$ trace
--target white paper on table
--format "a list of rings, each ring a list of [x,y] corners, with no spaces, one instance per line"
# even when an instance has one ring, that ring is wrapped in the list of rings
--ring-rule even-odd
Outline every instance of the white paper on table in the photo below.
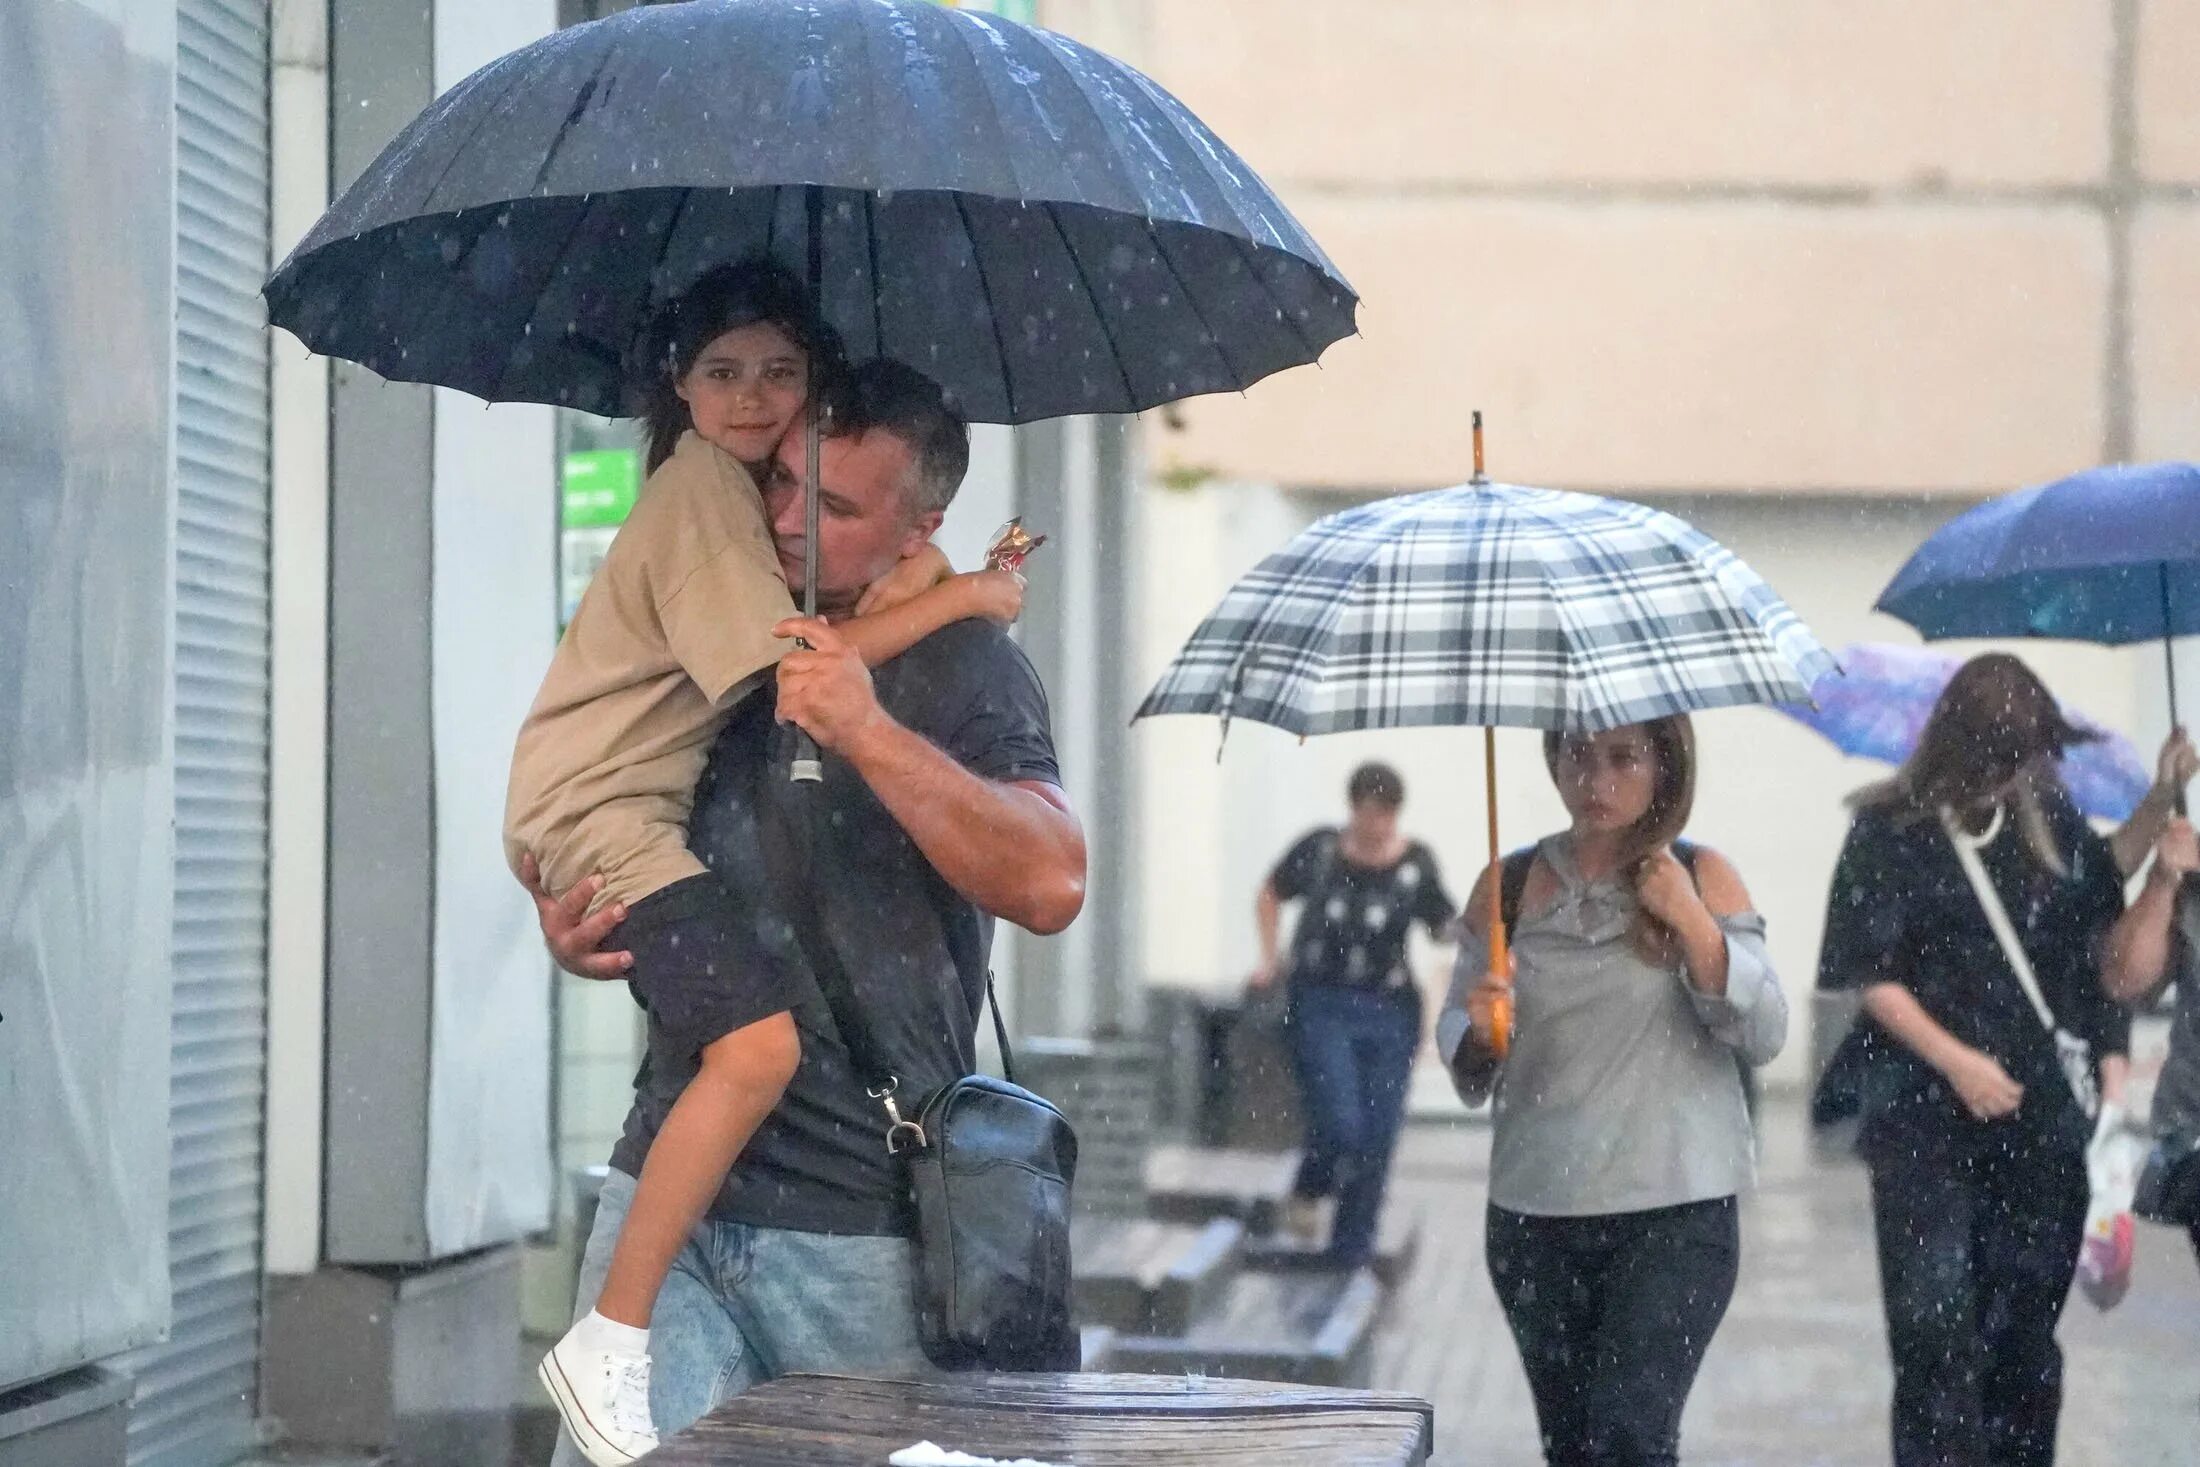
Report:
[[[893,1453],[888,1459],[890,1467],[1058,1467],[1058,1465],[1027,1458],[1008,1460],[975,1455],[942,1447],[929,1441],[923,1441]]]

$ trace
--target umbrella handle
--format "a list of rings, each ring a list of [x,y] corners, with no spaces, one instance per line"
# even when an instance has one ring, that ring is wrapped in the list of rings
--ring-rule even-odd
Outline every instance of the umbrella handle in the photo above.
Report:
[[[821,752],[813,739],[805,732],[797,731],[790,764],[789,781],[798,784],[822,784],[822,767]]]
[[[805,447],[804,515],[805,523],[802,615],[814,618],[818,612],[822,406],[815,381],[811,381],[804,415]],[[822,254],[823,198],[821,187],[812,184],[804,188],[806,271],[810,302],[822,300]],[[819,748],[807,732],[797,729],[788,776],[793,784],[822,784],[822,763]],[[797,646],[809,646],[798,639]]]
[[[2158,567],[2163,626],[2163,644],[2170,727],[2174,730],[2182,725],[2178,694],[2174,648],[2175,627],[2173,613],[2169,563],[2161,562]],[[2185,789],[2181,786],[2175,791],[2174,806],[2177,817],[2184,818],[2189,814]]]
[[[1485,727],[1485,767],[1489,848],[1490,852],[1487,927],[1488,952],[1486,978],[1501,991],[1489,1005],[1487,1031],[1480,1036],[1483,1045],[1494,1058],[1501,1060],[1508,1054],[1512,1026],[1513,1006],[1510,992],[1514,971],[1503,915],[1502,857],[1499,836],[1496,736],[1494,727]]]

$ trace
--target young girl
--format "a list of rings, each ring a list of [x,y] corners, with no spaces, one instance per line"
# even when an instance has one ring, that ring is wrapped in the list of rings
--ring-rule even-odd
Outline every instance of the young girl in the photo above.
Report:
[[[648,1412],[647,1330],[656,1297],[679,1251],[749,1137],[777,1103],[801,1056],[791,1010],[812,993],[808,977],[783,971],[685,842],[693,789],[726,713],[789,649],[770,629],[794,614],[754,472],[801,423],[810,394],[836,361],[833,342],[799,287],[778,267],[754,261],[713,271],[669,308],[657,334],[665,354],[649,415],[648,482],[567,629],[516,745],[508,797],[505,846],[516,871],[532,863],[555,890],[601,876],[594,903],[618,902],[625,912],[617,941],[634,955],[630,979],[653,1024],[695,1042],[701,1065],[652,1146],[599,1299],[542,1362],[540,1373],[581,1451],[599,1467],[620,1467],[657,1445]],[[844,624],[868,664],[888,661],[940,626],[977,615],[1010,622],[1021,608],[1021,582],[1008,571],[949,577],[937,551],[913,559],[870,604],[906,602]]]
[[[1438,1045],[1470,1102],[1496,1086],[1485,1247],[1487,1266],[1524,1362],[1548,1463],[1670,1464],[1677,1460],[1680,1419],[1696,1373],[1736,1285],[1739,1250],[1737,1195],[1753,1183],[1755,1159],[1743,1069],[1770,1061],[1784,1044],[1788,1009],[1764,947],[1764,928],[1736,871],[1720,855],[1681,840],[1692,807],[1696,764],[1690,721],[1679,716],[1593,735],[1546,735],[1545,757],[1571,826],[1485,874],[1468,906],[1454,987],[1437,1024]],[[1492,881],[1516,916],[1517,1026],[1503,1060],[1492,1058],[1486,931]]]

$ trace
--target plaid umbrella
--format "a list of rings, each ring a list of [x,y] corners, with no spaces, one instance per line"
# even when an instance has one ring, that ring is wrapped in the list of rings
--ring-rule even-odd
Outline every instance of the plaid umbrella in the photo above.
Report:
[[[1481,476],[1480,414],[1476,414],[1476,479],[1465,486],[1388,499],[1326,517],[1270,556],[1232,588],[1173,661],[1134,717],[1186,712],[1221,716],[1250,718],[1300,735],[1405,726],[1484,725],[1491,865],[1499,861],[1495,724],[1592,733],[1672,714],[1746,704],[1808,702],[1812,683],[1839,668],[1784,602],[1734,554],[1677,517],[1628,502],[1489,482]],[[1491,881],[1486,925],[1489,975],[1502,987],[1484,1040],[1500,1058],[1509,1047],[1511,964],[1497,882]]]
[[[1196,631],[1147,697],[1137,716],[1193,713],[1253,719],[1301,735],[1404,726],[1503,725],[1595,732],[1671,714],[1754,703],[1800,703],[1835,664],[1786,604],[1734,554],[1677,517],[1622,500],[1485,482],[1378,501],[1321,519],[1242,578]]]

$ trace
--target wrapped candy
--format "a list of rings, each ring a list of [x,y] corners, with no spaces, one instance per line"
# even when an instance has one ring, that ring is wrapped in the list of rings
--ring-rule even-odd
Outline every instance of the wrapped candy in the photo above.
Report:
[[[1047,541],[1045,533],[1034,537],[1023,528],[1020,516],[1009,519],[996,533],[985,554],[985,563],[988,569],[1003,569],[1017,572],[1028,556]]]

